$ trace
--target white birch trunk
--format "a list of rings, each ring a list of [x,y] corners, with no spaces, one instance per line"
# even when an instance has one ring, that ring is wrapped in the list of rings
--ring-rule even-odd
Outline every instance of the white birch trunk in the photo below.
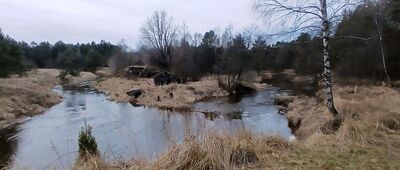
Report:
[[[383,44],[382,26],[379,22],[377,16],[375,19],[376,27],[377,25],[377,30],[379,38],[379,43],[381,55],[383,67],[385,75],[388,81],[389,85],[391,84],[391,80],[388,74],[386,64],[384,49]]]
[[[322,29],[323,37],[323,59],[324,63],[323,78],[325,85],[326,104],[328,109],[334,116],[338,115],[338,113],[334,105],[333,90],[332,90],[331,69],[330,59],[329,52],[329,26],[330,28],[328,17],[326,0],[319,0],[320,2],[322,16],[323,24],[323,31]]]

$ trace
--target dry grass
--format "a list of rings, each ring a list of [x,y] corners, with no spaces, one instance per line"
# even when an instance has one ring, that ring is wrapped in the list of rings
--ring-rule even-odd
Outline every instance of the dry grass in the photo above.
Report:
[[[235,135],[227,135],[212,133],[203,137],[197,137],[189,136],[185,139],[184,143],[173,147],[155,161],[153,165],[155,169],[228,169],[251,168],[265,167],[265,165],[273,167],[278,167],[276,160],[278,157],[282,156],[284,150],[285,150],[289,147],[287,142],[282,139],[271,137],[259,137],[246,133]]]
[[[280,138],[274,137],[264,137],[256,136],[245,132],[235,135],[211,133],[205,136],[197,136],[187,135],[183,143],[179,144],[176,144],[152,162],[150,162],[143,160],[138,160],[127,163],[122,162],[111,165],[104,165],[98,168],[101,169],[174,169],[178,170],[191,169],[196,169],[200,170],[207,169],[238,169],[271,168],[276,169],[285,165],[284,161],[290,147],[288,142]],[[90,169],[97,165],[101,164],[98,160],[75,166],[75,169]]]
[[[367,144],[386,145],[390,146],[398,142],[393,140],[393,138],[399,138],[400,132],[400,92],[392,88],[380,86],[370,86],[354,87],[348,86],[338,89],[338,95],[337,104],[340,112],[344,114],[345,120],[340,130],[339,128],[338,136],[347,141],[352,141],[361,144]]]
[[[400,92],[389,87],[379,86],[364,86],[360,87],[356,86],[335,86],[335,100],[337,109],[344,116],[344,122],[338,134],[341,134],[343,138],[347,138],[350,134],[344,134],[352,129],[355,130],[368,127],[372,129],[379,130],[388,129],[392,130],[398,128],[400,119],[399,115],[400,111],[400,99]],[[332,118],[329,112],[326,111],[323,98],[323,91],[319,91],[316,97],[307,97],[301,96],[296,98],[294,102],[289,104],[289,111],[287,114],[288,119],[293,121],[300,119],[302,123],[296,133],[297,137],[305,138],[322,129]]]
[[[335,96],[336,106],[338,110],[344,117],[344,121],[337,133],[329,134],[323,134],[329,122],[332,118],[323,105],[323,92],[319,92],[316,98],[298,97],[293,103],[289,105],[288,119],[294,121],[301,118],[301,124],[295,133],[300,138],[303,145],[312,150],[325,151],[334,156],[329,159],[347,157],[353,154],[351,148],[358,148],[363,154],[354,159],[362,158],[359,163],[352,162],[352,166],[366,168],[378,168],[389,169],[394,167],[399,168],[399,163],[395,164],[391,161],[400,162],[400,92],[393,88],[382,86],[335,86]],[[332,165],[346,167],[346,164],[340,165],[337,162]]]
[[[56,85],[57,79],[58,71],[49,69],[41,69],[28,72],[26,76],[20,77],[0,78],[0,120],[7,120],[14,119],[22,115],[32,115],[40,113],[46,108],[51,106],[59,102],[61,98],[56,93],[52,92],[52,88]]]
[[[320,100],[314,97],[309,97],[303,96],[301,97],[297,97],[293,102],[288,105],[288,111],[287,116],[290,123],[295,124],[293,125],[297,127],[290,127],[296,129],[295,134],[298,139],[304,139],[308,137],[314,133],[320,131],[321,127],[323,127],[327,122],[331,120],[331,116],[326,110]]]
[[[21,116],[30,116],[41,113],[46,109],[60,102],[62,97],[52,91],[54,86],[61,83],[57,78],[59,71],[55,69],[38,69],[27,72],[23,77],[16,76],[12,76],[9,78],[0,78],[0,127],[2,127],[6,124],[11,123],[17,118]],[[80,76],[76,77],[70,78],[70,82],[75,84],[81,81],[94,79],[96,76],[93,74],[85,72],[82,72]]]
[[[341,139],[333,135],[328,135],[319,133],[315,133],[305,140],[299,141],[292,143],[276,137],[258,136],[248,133],[242,133],[233,135],[225,134],[210,133],[205,136],[194,136],[188,135],[183,143],[174,145],[168,150],[153,161],[141,160],[136,160],[129,162],[119,162],[112,164],[106,164],[101,161],[90,161],[87,163],[78,165],[73,169],[126,169],[134,170],[145,169],[172,169],[177,170],[190,169],[194,170],[217,169],[396,169],[400,168],[400,158],[397,152],[390,147],[377,145],[361,145],[354,143],[340,144]]]
[[[224,90],[219,87],[217,79],[214,77],[206,77],[199,81],[195,82],[191,82],[187,84],[171,84],[163,86],[155,86],[152,79],[148,79],[142,78],[135,80],[129,80],[122,78],[110,78],[99,82],[94,84],[97,89],[106,92],[111,100],[120,101],[129,101],[134,100],[125,93],[133,88],[139,89],[143,89],[145,91],[144,94],[138,97],[135,102],[140,105],[153,106],[165,108],[189,108],[193,102],[206,98],[213,97],[226,96],[227,94]]]
[[[299,121],[295,134],[299,140],[290,143],[279,138],[264,136],[259,136],[246,132],[231,135],[211,132],[204,136],[187,135],[182,143],[175,144],[163,154],[158,156],[154,161],[142,160],[122,161],[111,164],[107,163],[98,158],[77,164],[73,169],[197,169],[342,169],[400,169],[400,92],[393,88],[382,86],[335,86],[334,91],[336,106],[339,112],[343,115],[344,121],[337,133],[327,133],[326,127],[333,118],[325,109],[322,91],[318,92],[316,97],[297,96],[288,106],[287,118],[294,124]],[[209,94],[220,94],[215,80],[211,78],[206,79],[199,82],[182,85],[173,84],[161,87],[155,87],[150,79],[141,79],[137,81],[122,80],[117,78],[112,78],[97,84],[98,89],[109,90],[111,98],[122,101],[130,99],[124,93],[131,88],[143,88],[147,93],[137,100],[147,105],[162,106],[185,106],[204,97],[213,96]],[[155,102],[158,95],[162,98],[161,102]],[[170,98],[169,93],[174,93],[174,98]]]
[[[134,161],[117,165],[122,169],[400,169],[400,92],[393,88],[382,86],[335,86],[335,98],[337,110],[344,116],[344,121],[337,133],[327,133],[327,126],[333,117],[325,109],[322,91],[318,92],[316,97],[297,96],[293,102],[289,104],[288,119],[293,122],[301,121],[295,132],[298,140],[290,143],[274,137],[258,136],[248,133],[243,133],[231,135],[211,133],[205,136],[187,136],[184,142],[173,146],[154,161]]]

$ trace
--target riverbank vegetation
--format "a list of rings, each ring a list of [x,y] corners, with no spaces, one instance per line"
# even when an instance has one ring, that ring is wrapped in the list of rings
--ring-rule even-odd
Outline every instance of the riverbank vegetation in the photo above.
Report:
[[[79,85],[79,83],[83,81],[94,80],[97,76],[92,73],[86,72],[81,72],[79,76],[75,77],[68,76],[65,81],[60,81],[58,77],[60,70],[52,69],[36,69],[26,72],[22,75],[14,75],[8,78],[0,78],[0,128],[11,123],[14,123],[17,118],[23,117],[27,117],[43,113],[47,109],[53,106],[61,101],[63,98],[53,91],[53,88],[57,85]]]
[[[162,154],[151,160],[135,158],[131,161],[123,161],[112,163],[101,160],[101,156],[77,164],[73,169],[277,169],[400,169],[400,70],[400,54],[397,49],[400,45],[400,33],[398,17],[399,5],[397,0],[366,1],[353,4],[333,4],[341,8],[328,19],[323,11],[327,10],[326,1],[321,0],[321,7],[317,7],[317,12],[323,13],[322,21],[306,25],[318,27],[319,31],[307,31],[302,25],[292,27],[291,31],[283,34],[291,40],[271,41],[275,35],[261,33],[261,28],[252,25],[241,32],[233,32],[233,26],[229,26],[220,34],[215,30],[191,34],[187,25],[180,26],[175,24],[175,20],[164,11],[157,11],[144,23],[140,32],[141,48],[132,53],[123,42],[117,46],[106,42],[83,44],[65,44],[61,41],[54,44],[17,42],[0,33],[0,77],[9,77],[0,79],[0,120],[14,119],[21,115],[31,115],[39,113],[60,101],[60,97],[51,91],[56,82],[59,71],[38,68],[53,68],[71,72],[89,71],[98,74],[102,79],[91,73],[85,72],[80,73],[80,78],[69,78],[73,82],[79,82],[83,80],[93,80],[92,85],[97,89],[105,92],[111,100],[129,102],[134,104],[167,108],[189,108],[194,102],[211,97],[217,97],[236,94],[242,86],[257,89],[267,88],[267,84],[295,91],[280,108],[281,114],[285,114],[292,132],[296,136],[296,140],[289,140],[245,132],[237,134],[223,134],[211,132],[201,136],[187,134],[183,142],[174,144]],[[316,6],[286,6],[278,0],[260,0],[255,6],[256,11],[265,17],[280,9],[289,10],[289,13],[314,14]],[[141,73],[130,79],[124,74],[130,74],[127,68],[132,65],[144,65],[157,71],[178,77],[182,82],[173,81],[157,87],[154,77],[141,77]],[[132,89],[139,90],[144,93],[136,97],[129,96],[127,92]],[[304,22],[295,21],[291,24],[301,24]],[[310,85],[313,90],[306,91]]]
[[[325,108],[322,96],[323,92],[318,92],[317,97],[299,96],[289,105],[289,110],[287,114],[289,120],[299,119],[301,123],[293,132],[298,140],[290,141],[276,137],[272,137],[245,132],[233,134],[210,132],[203,136],[187,135],[182,143],[173,143],[170,148],[150,161],[146,159],[136,158],[131,161],[123,161],[110,164],[94,158],[83,165],[76,166],[75,169],[243,169],[283,169],[384,169],[399,169],[400,151],[399,145],[400,133],[400,108],[394,105],[400,100],[400,91],[388,87],[371,85],[367,86],[357,86],[339,85],[335,88],[338,92],[335,98],[339,111],[345,115],[345,120],[337,132],[329,131],[328,122],[332,120],[331,115]]]
[[[191,105],[196,101],[199,101],[203,99],[217,97],[227,96],[229,94],[218,86],[217,78],[215,77],[204,77],[200,80],[195,82],[191,82],[184,84],[175,84],[175,83],[163,86],[155,86],[154,81],[148,78],[142,78],[134,80],[128,80],[124,78],[112,78],[102,81],[93,83],[95,88],[106,93],[111,100],[122,102],[130,102],[139,105],[151,106],[168,109],[190,109]],[[145,93],[135,98],[131,97],[126,93],[132,89],[142,89]]]

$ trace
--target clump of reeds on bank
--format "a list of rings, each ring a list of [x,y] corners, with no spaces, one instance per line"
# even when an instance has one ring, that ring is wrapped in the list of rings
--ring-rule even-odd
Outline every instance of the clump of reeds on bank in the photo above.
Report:
[[[224,134],[211,132],[204,136],[199,136],[187,135],[182,143],[178,144],[173,144],[168,150],[152,161],[142,160],[136,160],[129,162],[121,162],[114,164],[104,164],[100,159],[90,159],[83,164],[74,167],[74,169],[159,169],[177,169],[181,170],[186,169],[223,169],[274,168],[281,167],[282,161],[290,147],[287,140],[277,137],[273,137],[257,136],[248,132],[242,132],[238,134]]]
[[[274,166],[278,166],[274,160],[277,158],[289,147],[288,142],[283,139],[276,137],[259,137],[246,132],[235,135],[211,133],[211,134],[201,137],[197,137],[188,135],[183,143],[172,147],[163,155],[153,162],[153,167],[156,169],[224,169],[247,168],[254,168],[265,167],[265,165]]]

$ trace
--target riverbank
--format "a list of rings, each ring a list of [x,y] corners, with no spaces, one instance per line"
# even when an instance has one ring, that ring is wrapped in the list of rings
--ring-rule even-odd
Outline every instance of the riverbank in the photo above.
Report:
[[[57,77],[59,73],[59,70],[53,69],[35,69],[27,72],[23,76],[15,75],[8,78],[0,78],[0,129],[8,125],[13,123],[22,117],[27,117],[42,113],[48,108],[60,102],[63,98],[51,90],[56,86],[65,83],[60,81]],[[82,81],[91,80],[97,77],[94,74],[86,72],[82,72],[79,77],[68,77],[68,84],[77,84]]]
[[[228,96],[228,93],[218,86],[218,82],[215,76],[203,77],[200,81],[192,82],[185,84],[172,84],[161,86],[155,86],[153,79],[143,78],[139,78],[135,80],[129,80],[125,78],[113,77],[92,84],[96,89],[105,92],[110,99],[119,102],[131,102],[140,105],[151,106],[161,108],[186,109],[191,107],[191,105],[195,102],[206,98]],[[125,93],[132,89],[141,89],[145,92],[136,99]]]
[[[400,168],[400,107],[400,93],[398,89],[385,86],[367,85],[343,85],[337,84],[334,88],[334,98],[337,110],[342,115],[344,120],[341,126],[337,132],[330,131],[329,126],[332,116],[326,109],[324,103],[324,93],[322,90],[318,91],[315,97],[297,96],[288,106],[287,118],[292,126],[293,132],[299,140],[299,144],[305,148],[306,153],[301,153],[306,158],[296,157],[301,160],[308,159],[304,167],[312,166],[318,168],[323,168],[330,165],[333,167],[361,169],[396,169]]]
[[[275,137],[254,135],[248,132],[237,134],[222,134],[210,133],[204,136],[197,136],[187,135],[183,143],[176,143],[163,154],[156,157],[153,161],[137,158],[131,161],[122,161],[111,164],[95,159],[82,164],[76,165],[75,169],[91,169],[96,166],[105,169],[209,169],[279,169],[400,169],[400,104],[400,93],[399,89],[386,86],[381,86],[369,84],[357,85],[335,83],[334,94],[337,109],[343,115],[344,121],[338,131],[334,132],[329,129],[329,123],[333,119],[331,115],[326,109],[324,103],[324,94],[321,83],[309,76],[298,76],[289,71],[285,71],[279,74],[267,72],[263,73],[263,81],[269,84],[280,83],[286,84],[287,89],[291,89],[290,97],[284,96],[283,109],[296,140],[288,141]]]
[[[386,86],[368,85],[342,85],[338,84],[334,86],[334,97],[335,105],[338,111],[342,116],[344,120],[342,127],[339,131],[341,133],[350,133],[353,128],[360,128],[358,127],[354,127],[354,124],[373,125],[374,129],[396,130],[400,129],[400,104],[400,93],[399,89]],[[313,96],[300,95],[292,96],[283,96],[277,97],[287,101],[286,107],[287,112],[286,115],[293,132],[299,139],[306,139],[315,133],[329,133],[330,129],[329,126],[333,116],[326,110],[324,92],[322,88]],[[350,134],[341,134],[347,136]]]
[[[344,122],[337,132],[328,131],[328,124],[332,117],[326,110],[324,104],[324,93],[320,88],[308,89],[309,84],[316,83],[312,77],[298,76],[289,71],[269,76],[274,73],[265,73],[268,77],[262,79],[273,84],[275,78],[289,77],[286,83],[294,83],[299,92],[289,93],[293,95],[287,103],[285,102],[287,112],[285,114],[289,121],[289,125],[298,140],[289,141],[276,137],[257,135],[246,132],[235,134],[208,133],[204,136],[195,136],[188,134],[182,143],[172,143],[171,147],[162,154],[155,157],[153,161],[135,157],[131,162],[122,160],[115,163],[105,163],[101,159],[95,159],[75,165],[74,169],[400,169],[400,104],[400,93],[398,89],[385,86],[369,85],[342,85],[335,83],[334,93],[337,110],[344,116]],[[117,93],[107,95],[117,101],[131,101],[131,97],[119,95],[124,94],[131,88],[146,88],[142,101],[144,105],[164,106],[152,103],[160,96],[160,103],[172,105],[183,101],[188,105],[195,101],[212,94],[218,94],[216,78],[208,77],[198,82],[193,82],[185,85],[173,84],[159,87],[155,87],[151,79],[129,80],[109,77],[103,81],[93,82],[94,87],[107,89]],[[7,102],[12,103],[11,96],[20,97],[13,100],[18,99],[29,107],[35,104],[46,109],[44,105],[26,100],[33,96],[47,92],[51,95],[59,96],[50,90],[58,84],[55,70],[35,70],[20,78],[16,77],[0,80],[0,88],[7,96],[0,99]],[[75,81],[71,79],[70,83],[82,81],[91,77],[83,75]],[[29,110],[17,117],[34,113]],[[149,101],[144,99],[149,94]],[[12,108],[18,108],[16,103]],[[10,116],[10,120],[17,120]],[[175,96],[181,96],[175,100]],[[6,108],[1,104],[0,108]]]
[[[93,159],[85,163],[76,165],[75,169],[171,169],[306,169],[400,169],[400,104],[400,95],[398,90],[388,87],[370,85],[366,86],[336,85],[334,94],[338,111],[344,115],[344,122],[337,132],[325,131],[326,125],[332,118],[323,105],[323,94],[320,90],[315,97],[301,96],[296,96],[294,100],[288,104],[287,119],[301,119],[299,126],[294,132],[298,139],[294,141],[288,141],[277,137],[261,136],[245,132],[237,134],[223,134],[211,132],[204,136],[197,136],[187,135],[183,143],[175,143],[163,154],[156,157],[153,161],[137,158],[131,161],[122,161],[111,164],[105,163],[98,159]]]

